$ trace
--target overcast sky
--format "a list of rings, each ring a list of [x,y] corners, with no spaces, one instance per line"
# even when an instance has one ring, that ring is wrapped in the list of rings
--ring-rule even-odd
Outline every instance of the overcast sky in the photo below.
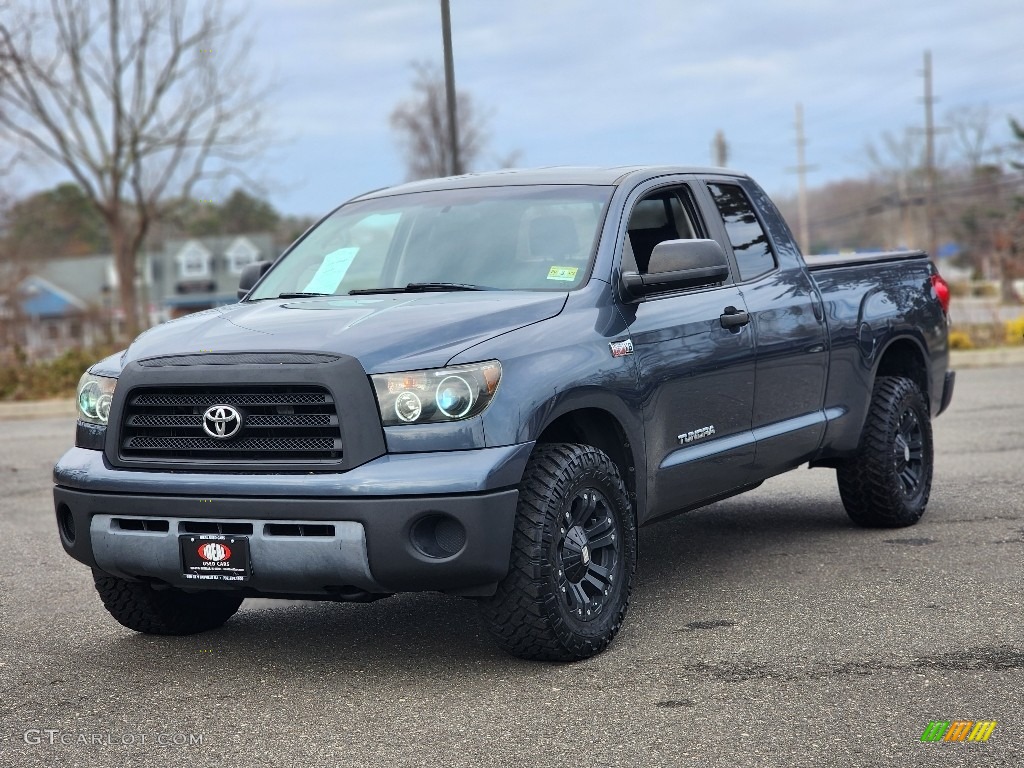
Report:
[[[749,172],[774,195],[795,189],[794,113],[796,101],[804,103],[808,162],[818,166],[808,179],[814,184],[865,173],[864,145],[885,131],[923,125],[921,68],[924,49],[932,50],[938,123],[949,108],[987,104],[999,120],[995,143],[1008,143],[1007,115],[1024,119],[1024,2],[1020,0],[830,0],[821,2],[786,0],[522,0],[500,3],[489,0],[451,0],[457,84],[492,113],[490,166],[513,149],[521,152],[521,165],[663,163],[708,165],[715,130],[723,129],[730,147],[730,166]],[[409,92],[412,60],[442,61],[439,0],[255,0],[246,4],[257,33],[253,59],[261,70],[276,77],[277,88],[266,110],[282,139],[256,172],[274,206],[287,213],[320,214],[358,192],[403,181],[404,171],[387,115]]]

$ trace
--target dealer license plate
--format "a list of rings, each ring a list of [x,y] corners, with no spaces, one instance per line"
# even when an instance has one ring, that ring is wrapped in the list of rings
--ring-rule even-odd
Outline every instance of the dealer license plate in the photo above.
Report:
[[[179,536],[182,560],[182,567],[184,578],[191,581],[222,581],[243,582],[249,580],[251,572],[249,554],[248,537],[213,534],[188,534]]]

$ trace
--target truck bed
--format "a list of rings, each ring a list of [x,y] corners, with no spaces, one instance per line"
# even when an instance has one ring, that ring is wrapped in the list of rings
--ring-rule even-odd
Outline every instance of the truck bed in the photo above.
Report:
[[[899,251],[873,252],[843,254],[828,254],[805,256],[805,261],[809,270],[813,272],[839,267],[867,265],[917,259],[928,259],[927,253],[920,250],[903,250]]]

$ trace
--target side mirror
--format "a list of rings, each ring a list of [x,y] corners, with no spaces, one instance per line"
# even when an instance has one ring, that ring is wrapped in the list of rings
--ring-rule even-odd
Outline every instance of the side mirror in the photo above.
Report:
[[[272,261],[261,261],[245,266],[241,272],[237,294],[238,299],[242,300],[251,290],[269,269],[273,263]]]
[[[701,239],[663,241],[654,247],[646,273],[626,272],[622,274],[621,281],[624,292],[630,299],[637,299],[652,293],[716,285],[728,279],[729,271],[725,253],[717,241]]]

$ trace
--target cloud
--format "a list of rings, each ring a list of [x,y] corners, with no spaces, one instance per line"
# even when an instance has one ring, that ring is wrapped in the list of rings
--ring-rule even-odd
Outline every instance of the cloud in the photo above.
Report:
[[[804,104],[809,161],[818,166],[813,183],[860,173],[864,143],[885,131],[923,124],[921,67],[923,50],[933,51],[937,116],[951,106],[988,103],[996,115],[1024,114],[1024,56],[1020,56],[1024,9],[1019,0],[863,0],[856,2],[791,0],[711,2],[707,0],[634,0],[630,3],[587,0],[521,0],[507,4],[451,0],[457,83],[491,113],[494,152],[522,149],[526,164],[708,163],[714,131],[722,128],[732,149],[731,164],[750,172],[771,190],[789,189],[795,181],[784,169],[795,164],[793,120],[796,101]],[[439,4],[417,0],[254,0],[245,7],[258,30],[254,60],[281,83],[266,111],[287,141],[274,154],[263,174],[283,181],[272,202],[288,212],[321,211],[353,193],[402,180],[401,158],[388,126],[388,113],[409,92],[412,60],[442,61]]]

